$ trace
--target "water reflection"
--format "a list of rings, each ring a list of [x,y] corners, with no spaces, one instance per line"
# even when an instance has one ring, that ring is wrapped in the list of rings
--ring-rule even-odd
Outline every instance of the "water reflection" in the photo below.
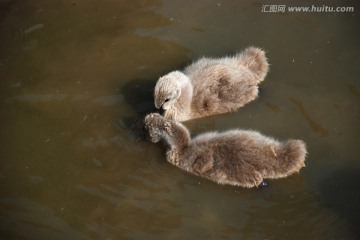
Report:
[[[65,239],[63,238],[72,239],[91,239],[80,231],[75,230],[51,209],[25,198],[2,198],[0,201],[1,208],[0,227],[4,238],[6,233],[6,239]]]
[[[360,181],[360,168],[355,168],[357,169],[343,167],[343,168],[337,170],[326,178],[323,183],[320,190],[321,191],[321,195],[329,208],[332,209],[350,223],[353,231],[357,233],[356,237],[359,238],[360,237],[360,233],[357,228],[358,228],[358,213],[360,212],[360,208],[358,203],[360,200],[360,193],[357,189]]]

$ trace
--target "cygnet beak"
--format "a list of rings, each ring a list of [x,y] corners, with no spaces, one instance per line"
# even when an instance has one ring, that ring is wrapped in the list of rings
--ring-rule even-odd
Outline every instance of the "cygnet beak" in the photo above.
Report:
[[[164,110],[161,106],[159,110],[158,108],[157,111],[160,115],[164,115],[164,114],[166,110]]]

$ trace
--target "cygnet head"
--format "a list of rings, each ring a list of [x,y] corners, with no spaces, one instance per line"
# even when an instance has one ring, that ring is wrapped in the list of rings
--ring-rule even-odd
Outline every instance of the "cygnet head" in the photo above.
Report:
[[[154,143],[156,143],[160,141],[160,126],[162,116],[156,113],[151,113],[146,116],[144,120],[144,128],[145,134],[147,139]]]
[[[181,89],[183,82],[187,81],[187,76],[182,73],[178,71],[173,71],[164,76],[159,79],[155,87],[154,96],[154,103],[156,108],[160,110],[164,110],[165,111],[171,108],[179,98],[181,94]]]

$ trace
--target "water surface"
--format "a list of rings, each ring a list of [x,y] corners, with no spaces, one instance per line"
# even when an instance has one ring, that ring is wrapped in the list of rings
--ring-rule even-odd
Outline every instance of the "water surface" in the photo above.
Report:
[[[356,1],[332,1],[330,6],[355,6],[355,13],[261,13],[263,2],[243,1],[29,1],[9,1],[0,1],[0,123],[0,239],[252,239],[359,239],[360,192],[357,185],[360,181],[359,140],[360,135],[359,32],[359,15]],[[152,90],[158,77],[172,70],[181,68],[202,56],[218,57],[235,53],[250,45],[259,46],[266,50],[272,68],[261,88],[260,98],[235,113],[221,115],[185,122],[193,135],[208,131],[236,128],[253,129],[282,140],[293,138],[303,139],[308,147],[307,167],[298,174],[285,179],[271,181],[266,189],[247,189],[218,185],[179,170],[166,162],[164,146],[143,141],[133,129],[145,113],[152,110]],[[297,1],[286,1],[287,6],[300,6]],[[314,4],[310,1],[304,1],[303,6]],[[331,3],[317,1],[318,5]]]

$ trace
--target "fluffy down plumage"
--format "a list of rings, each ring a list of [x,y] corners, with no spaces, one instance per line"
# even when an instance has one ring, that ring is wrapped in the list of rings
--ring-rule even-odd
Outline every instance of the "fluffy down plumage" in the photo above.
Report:
[[[259,48],[249,47],[242,52],[235,55],[235,56],[216,59],[208,58],[202,58],[185,68],[183,72],[179,71],[173,71],[162,77],[158,81],[155,87],[154,94],[154,103],[156,108],[162,111],[165,118],[181,121],[185,121],[190,119],[234,111],[257,98],[258,94],[258,84],[263,81],[268,71],[269,65],[265,56],[265,52]]]
[[[145,116],[144,124],[148,139],[153,142],[157,142],[163,139],[168,143],[169,147],[166,155],[167,161],[180,168],[191,173],[208,179],[221,184],[227,184],[251,188],[260,185],[264,179],[270,179],[283,178],[299,171],[305,165],[304,161],[307,153],[305,143],[301,140],[288,140],[284,142],[280,142],[272,138],[263,135],[255,131],[247,131],[238,129],[220,133],[216,132],[204,133],[191,140],[189,132],[181,123],[167,119],[156,113]]]

